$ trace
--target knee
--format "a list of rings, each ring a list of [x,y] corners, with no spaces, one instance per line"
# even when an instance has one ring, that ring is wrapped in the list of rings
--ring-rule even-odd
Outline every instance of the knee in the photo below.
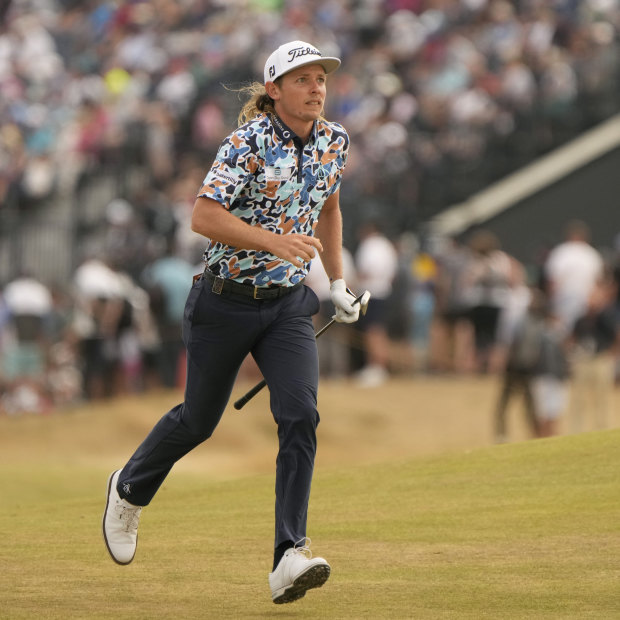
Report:
[[[179,422],[184,431],[186,443],[197,445],[205,441],[211,437],[217,424],[211,420],[210,416],[191,413],[186,403],[179,413]]]
[[[214,430],[201,427],[197,428],[193,427],[188,430],[191,443],[197,445],[205,441],[211,437]]]
[[[297,445],[312,450],[316,450],[316,431],[319,421],[319,414],[315,407],[295,407],[279,415],[277,419],[278,425],[278,433],[281,445]]]

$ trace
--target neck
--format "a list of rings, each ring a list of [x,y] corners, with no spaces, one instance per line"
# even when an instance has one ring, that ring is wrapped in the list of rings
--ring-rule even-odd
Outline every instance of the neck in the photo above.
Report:
[[[283,114],[276,108],[276,113],[281,120],[301,139],[304,144],[307,142],[313,129],[314,121],[306,121]]]
[[[289,120],[282,119],[295,133],[302,141],[305,144],[308,140],[312,131],[313,124],[312,122],[308,123],[297,121],[290,122]]]

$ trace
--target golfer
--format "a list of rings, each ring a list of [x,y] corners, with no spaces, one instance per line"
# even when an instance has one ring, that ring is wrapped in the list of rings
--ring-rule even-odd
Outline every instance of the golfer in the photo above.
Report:
[[[184,401],[163,416],[123,468],[110,474],[102,530],[109,554],[118,564],[130,564],[136,552],[138,522],[142,507],[149,504],[175,462],[212,435],[228,403],[238,370],[247,354],[251,353],[267,382],[279,440],[275,487],[275,553],[269,583],[274,603],[289,603],[304,596],[307,590],[321,586],[329,578],[330,566],[322,557],[312,557],[306,535],[307,513],[316,448],[318,357],[311,316],[319,310],[319,299],[303,282],[316,249],[331,281],[331,296],[337,321],[351,323],[359,318],[359,309],[342,276],[342,222],[339,201],[339,188],[350,141],[343,127],[322,118],[328,74],[339,68],[340,59],[324,56],[310,43],[295,41],[282,45],[269,56],[264,68],[264,84],[255,83],[245,89],[251,96],[239,115],[240,127],[224,140],[196,198],[192,216],[192,229],[209,239],[204,258],[206,267],[189,292],[184,314],[183,337],[187,352],[187,378]]]

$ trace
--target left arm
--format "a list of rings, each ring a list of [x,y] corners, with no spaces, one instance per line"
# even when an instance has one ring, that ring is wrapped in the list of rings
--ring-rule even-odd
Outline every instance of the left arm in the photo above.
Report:
[[[320,240],[323,250],[319,254],[326,272],[331,282],[343,278],[342,243],[342,217],[339,202],[339,190],[331,195],[325,202],[322,208],[315,230],[315,236]]]
[[[323,249],[319,255],[330,281],[330,296],[335,308],[334,319],[338,322],[352,323],[358,320],[360,312],[360,304],[354,305],[355,297],[347,291],[343,275],[342,242],[342,217],[339,204],[339,191],[335,191],[325,202],[320,214],[314,234],[319,237]]]

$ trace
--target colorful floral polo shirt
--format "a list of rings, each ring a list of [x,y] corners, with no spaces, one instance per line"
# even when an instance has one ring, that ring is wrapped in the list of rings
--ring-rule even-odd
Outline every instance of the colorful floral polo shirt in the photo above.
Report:
[[[223,142],[198,194],[217,201],[246,223],[259,226],[279,234],[297,233],[312,236],[324,201],[339,188],[349,146],[349,138],[344,128],[339,124],[322,120],[316,121],[309,139],[306,144],[275,115],[262,114],[238,128]],[[222,277],[257,286],[294,285],[307,275],[307,265],[300,268],[264,251],[242,250],[211,240],[204,254],[204,259],[210,271]]]

